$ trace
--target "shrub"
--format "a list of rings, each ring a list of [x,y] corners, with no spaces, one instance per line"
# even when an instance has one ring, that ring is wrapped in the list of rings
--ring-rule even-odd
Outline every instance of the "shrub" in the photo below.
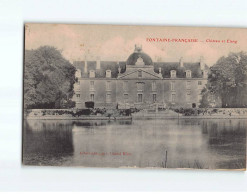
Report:
[[[69,100],[65,102],[64,101],[63,108],[68,108],[66,109],[73,108],[74,108],[76,104],[75,101]]]
[[[85,107],[88,108],[94,108],[94,102],[92,101],[88,101],[86,102],[85,103]]]
[[[78,111],[78,113],[77,111],[75,115],[79,116],[84,115],[90,115],[91,112],[90,109],[82,109]]]

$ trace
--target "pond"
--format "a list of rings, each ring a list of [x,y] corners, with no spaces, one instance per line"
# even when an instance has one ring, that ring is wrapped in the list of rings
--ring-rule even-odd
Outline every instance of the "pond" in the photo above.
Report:
[[[56,120],[25,120],[23,132],[23,164],[30,165],[80,166],[91,167],[133,167],[180,168],[213,169],[242,169],[246,167],[246,133],[247,125],[245,119],[182,119],[178,120],[168,119],[154,119],[152,120],[114,121],[86,121]]]

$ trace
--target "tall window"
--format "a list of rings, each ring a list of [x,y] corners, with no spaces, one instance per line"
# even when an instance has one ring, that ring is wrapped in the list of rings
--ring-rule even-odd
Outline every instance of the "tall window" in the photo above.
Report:
[[[124,94],[124,102],[127,103],[128,101],[128,94]]]
[[[90,90],[94,90],[94,81],[90,81]]]
[[[138,94],[138,102],[142,102],[143,101],[143,97],[142,94]]]
[[[90,101],[94,101],[94,94],[90,94]]]
[[[124,81],[123,84],[123,89],[124,91],[128,91],[128,81]]]
[[[80,98],[80,94],[76,94],[76,97],[79,98]]]
[[[171,94],[171,99],[172,103],[174,103],[176,98],[176,94]]]
[[[198,85],[202,85],[202,81],[198,81]]]
[[[173,80],[171,83],[171,91],[175,91],[175,82]]]
[[[153,94],[153,102],[156,102],[157,101],[156,96],[157,98],[156,94]]]
[[[152,91],[156,91],[156,81],[153,81],[152,84]]]
[[[142,77],[142,71],[140,69],[138,72],[138,76],[139,78]]]
[[[106,94],[106,102],[109,103],[111,102],[111,94]]]
[[[111,90],[111,81],[107,81],[106,84],[106,90],[109,91]]]
[[[191,92],[189,91],[187,91],[186,95],[186,99],[189,103],[190,102],[191,96]]]
[[[189,89],[191,88],[191,81],[187,81],[186,84],[186,88]]]

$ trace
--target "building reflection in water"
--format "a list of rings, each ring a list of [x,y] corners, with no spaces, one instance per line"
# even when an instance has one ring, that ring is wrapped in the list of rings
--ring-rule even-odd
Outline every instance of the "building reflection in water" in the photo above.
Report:
[[[34,164],[74,166],[105,167],[163,167],[166,161],[166,168],[184,168],[223,169],[228,168],[239,169],[245,167],[246,139],[246,124],[244,120],[218,120],[214,119],[200,120],[195,119],[177,120],[158,120],[108,121],[31,121],[25,124],[23,149],[24,164]]]

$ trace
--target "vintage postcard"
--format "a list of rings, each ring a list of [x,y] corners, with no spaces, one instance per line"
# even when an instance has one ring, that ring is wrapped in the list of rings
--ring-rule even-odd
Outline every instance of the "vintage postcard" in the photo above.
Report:
[[[151,168],[218,169],[216,170],[246,170],[247,88],[247,30],[239,28],[176,27],[154,26],[94,25],[52,24],[31,24],[25,24],[25,34],[23,102],[23,141],[22,164],[27,165],[100,167]]]

